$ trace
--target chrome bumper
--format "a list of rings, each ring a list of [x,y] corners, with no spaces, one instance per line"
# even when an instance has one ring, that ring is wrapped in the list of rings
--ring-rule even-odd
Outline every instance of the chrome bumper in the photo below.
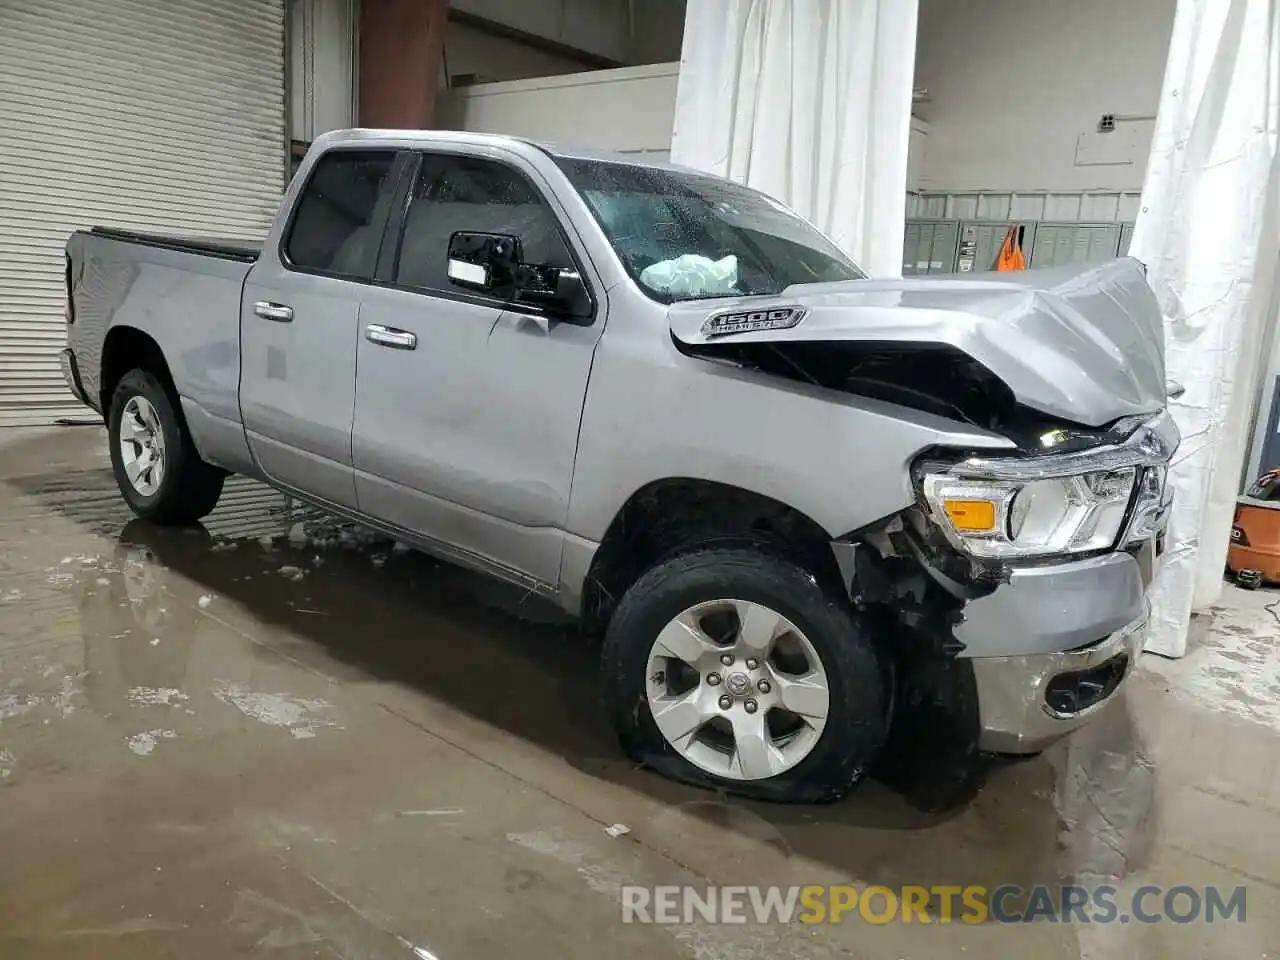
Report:
[[[980,749],[998,753],[1019,754],[1035,753],[1082,726],[1119,691],[1140,656],[1147,635],[1148,619],[1145,615],[1094,644],[1074,650],[1042,654],[996,657],[977,657],[970,659],[976,680],[981,720]],[[1084,688],[1102,695],[1078,709],[1063,709],[1073,686],[1090,685]]]

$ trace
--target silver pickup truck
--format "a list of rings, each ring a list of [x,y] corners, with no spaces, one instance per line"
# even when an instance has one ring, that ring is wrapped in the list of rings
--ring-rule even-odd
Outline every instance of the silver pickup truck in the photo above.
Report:
[[[339,131],[315,141],[263,244],[184,240],[101,229],[75,233],[67,243],[67,382],[82,401],[105,415],[118,485],[135,514],[159,524],[194,523],[214,508],[227,473],[248,475],[435,554],[541,593],[603,633],[602,695],[626,751],[668,775],[764,798],[805,801],[841,796],[899,736],[935,732],[961,753],[1030,754],[1079,726],[1114,695],[1138,657],[1169,505],[1165,471],[1179,438],[1167,412],[1160,311],[1136,260],[1045,272],[870,280],[831,242],[783,205],[751,189],[690,171],[553,149],[517,139],[449,132]]]

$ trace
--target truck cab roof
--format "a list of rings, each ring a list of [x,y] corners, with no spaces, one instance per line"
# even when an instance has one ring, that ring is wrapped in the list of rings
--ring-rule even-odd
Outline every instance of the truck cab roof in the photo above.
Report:
[[[316,138],[311,149],[330,149],[335,146],[357,143],[372,147],[424,147],[441,144],[522,149],[532,148],[555,157],[618,163],[662,169],[685,170],[692,173],[701,172],[634,154],[598,148],[581,147],[510,135],[467,131],[357,128],[330,131]]]

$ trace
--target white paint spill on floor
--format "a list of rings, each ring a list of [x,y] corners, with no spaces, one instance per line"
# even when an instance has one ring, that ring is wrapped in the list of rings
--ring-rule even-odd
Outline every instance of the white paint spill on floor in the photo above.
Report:
[[[0,721],[23,715],[33,709],[41,703],[40,698],[32,696],[25,696],[13,694],[0,695]]]
[[[58,691],[53,700],[54,704],[64,719],[74,713],[77,708],[76,699],[81,695],[74,676],[66,675],[61,679]]]
[[[1209,709],[1234,714],[1280,731],[1280,591],[1246,591],[1227,585],[1206,633],[1182,660],[1170,660],[1154,656],[1142,657],[1142,667],[1162,677],[1175,690]]]
[[[210,606],[213,601],[213,596],[208,594],[201,596],[198,601],[198,607],[201,609],[205,609]]]
[[[77,563],[83,566],[97,566],[101,558],[96,555],[78,554],[63,558],[59,564],[63,566]]]
[[[297,566],[285,565],[278,569],[279,574],[289,580],[298,581],[305,577],[306,572]]]
[[[127,698],[132,704],[140,705],[175,706],[179,703],[189,700],[188,695],[175,688],[135,687],[128,691]]]
[[[324,700],[296,698],[284,693],[268,693],[253,691],[237,683],[221,682],[215,685],[212,692],[219,699],[234,706],[247,717],[266,724],[287,729],[294,738],[303,739],[314,737],[317,727],[333,726],[336,722],[328,716],[333,710],[333,706]]]
[[[13,754],[7,749],[0,749],[0,780],[8,778],[12,773],[16,765],[16,761]]]
[[[130,750],[140,756],[148,756],[155,748],[160,739],[172,739],[177,736],[176,731],[167,729],[154,729],[134,735],[126,740]]]

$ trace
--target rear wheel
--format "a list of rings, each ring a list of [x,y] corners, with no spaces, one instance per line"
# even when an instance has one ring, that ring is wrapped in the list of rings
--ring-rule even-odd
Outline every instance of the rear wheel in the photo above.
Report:
[[[860,779],[884,739],[888,693],[872,642],[844,599],[826,593],[817,578],[792,559],[766,548],[708,546],[675,557],[649,570],[626,592],[609,625],[603,652],[604,695],[621,741],[632,757],[675,778],[762,799],[808,803],[839,798]]]
[[[108,417],[111,462],[117,482],[126,502],[138,517],[156,524],[179,525],[194,523],[212,511],[219,498],[226,473],[200,459],[185,424],[164,385],[149,371],[136,368],[122,377],[113,394]]]

